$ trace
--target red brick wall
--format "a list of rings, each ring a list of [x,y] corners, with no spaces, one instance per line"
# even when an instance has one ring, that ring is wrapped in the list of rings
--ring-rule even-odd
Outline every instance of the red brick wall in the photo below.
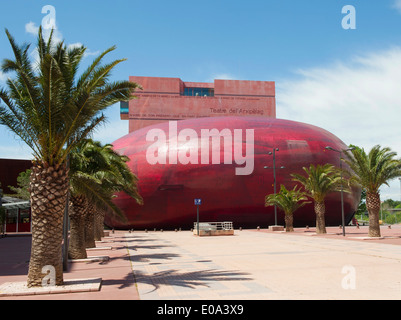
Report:
[[[146,126],[171,120],[178,120],[203,117],[230,116],[259,116],[272,118],[276,117],[275,83],[270,81],[219,80],[215,80],[214,83],[206,83],[184,82],[177,78],[137,77],[132,76],[129,80],[138,83],[144,88],[136,92],[137,99],[129,101],[129,115],[122,115],[121,119],[129,119],[129,131],[131,132]],[[191,87],[214,88],[215,92],[215,97],[201,97],[185,96],[181,95],[185,87]]]

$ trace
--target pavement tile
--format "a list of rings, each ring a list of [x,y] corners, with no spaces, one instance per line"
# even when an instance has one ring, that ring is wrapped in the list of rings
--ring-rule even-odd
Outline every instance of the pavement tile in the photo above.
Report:
[[[172,246],[159,251],[145,247],[135,246],[135,240],[132,244],[132,265],[134,274],[146,269],[146,277],[158,277],[151,292],[142,295],[142,280],[137,282],[140,299],[186,299],[190,297],[197,299],[267,299],[321,299],[325,297],[332,299],[342,299],[345,291],[341,286],[341,281],[344,276],[341,272],[342,267],[348,263],[354,264],[359,276],[368,278],[377,272],[377,268],[387,274],[401,262],[399,246],[380,243],[381,239],[367,242],[344,237],[339,232],[330,232],[324,236],[316,234],[312,237],[306,236],[312,233],[300,233],[292,235],[285,233],[243,230],[237,237],[210,237],[201,239],[184,232],[175,233],[171,232],[143,234],[156,246],[169,242]],[[395,277],[394,283],[389,284],[389,279],[363,286],[360,290],[366,290],[363,296],[360,291],[347,292],[348,297],[358,299],[362,296],[373,298],[382,297],[400,297],[401,277]],[[147,266],[139,263],[135,257],[147,257]],[[157,255],[163,253],[168,259],[161,261]],[[174,288],[176,294],[164,288],[168,286]],[[385,283],[387,289],[375,287]],[[398,236],[391,236],[393,241],[399,240]],[[392,295],[386,290],[392,288]],[[383,241],[390,240],[384,237]]]
[[[101,279],[101,286],[92,285],[84,288],[75,283],[74,292],[67,288],[57,294],[51,289],[45,288],[39,293],[25,292],[23,296],[4,296],[0,299],[86,299],[173,300],[268,299],[401,299],[401,275],[398,270],[401,260],[401,226],[395,226],[391,229],[382,228],[382,238],[365,240],[368,235],[366,227],[347,227],[345,238],[338,227],[328,228],[328,235],[313,234],[313,227],[308,230],[299,228],[292,234],[261,229],[236,231],[233,237],[196,237],[188,231],[174,232],[146,232],[136,231],[132,233],[119,231],[97,243],[96,252],[98,257],[109,257],[105,260],[71,263],[63,278],[72,285],[78,279]],[[15,239],[0,239],[0,284],[2,293],[7,285],[26,282],[30,245],[29,237],[12,237]],[[342,271],[348,266],[355,269],[356,285],[355,289],[344,289],[344,278],[348,275]]]
[[[14,296],[1,296],[0,300],[99,300],[139,300],[139,296],[127,251],[127,244],[125,240],[124,233],[119,231],[108,238],[108,246],[112,246],[112,250],[100,250],[96,251],[99,255],[96,257],[107,257],[107,259],[94,259],[98,261],[89,260],[78,263],[69,263],[67,271],[64,272],[64,281],[71,284],[75,281],[82,281],[82,279],[102,279],[99,291],[99,286],[95,285],[83,287],[78,287],[76,284],[73,291],[65,287],[63,292],[57,292],[58,288],[41,294]],[[30,254],[31,237],[22,237],[14,236],[0,239],[0,286],[8,282],[15,283],[26,283],[28,268],[28,262]],[[96,245],[102,246],[101,242]]]

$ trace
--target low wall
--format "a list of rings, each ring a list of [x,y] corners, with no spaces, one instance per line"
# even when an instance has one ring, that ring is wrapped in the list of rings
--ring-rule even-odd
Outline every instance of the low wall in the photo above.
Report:
[[[204,230],[200,229],[199,232],[199,236],[219,236],[230,235],[234,235],[234,231],[233,229],[229,230]],[[194,229],[193,232],[194,235],[198,235],[197,233],[197,229]]]

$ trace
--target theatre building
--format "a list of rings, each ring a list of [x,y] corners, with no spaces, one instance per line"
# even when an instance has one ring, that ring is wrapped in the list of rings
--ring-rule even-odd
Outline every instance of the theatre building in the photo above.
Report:
[[[279,190],[281,184],[292,189],[295,185],[291,173],[304,174],[303,167],[328,163],[339,165],[337,152],[325,152],[328,145],[337,150],[347,149],[347,145],[337,137],[322,128],[284,119],[276,119],[275,83],[270,81],[216,80],[212,83],[194,82],[185,82],[178,78],[134,77],[129,78],[143,88],[135,92],[136,99],[121,105],[121,119],[129,120],[129,134],[125,135],[112,143],[116,151],[130,158],[128,166],[138,178],[138,189],[144,201],[143,205],[139,205],[128,195],[121,193],[113,201],[126,213],[126,222],[118,221],[110,215],[106,216],[105,224],[112,228],[131,229],[194,229],[194,222],[198,220],[210,229],[230,223],[235,227],[253,228],[284,224],[284,213],[279,209],[276,213],[273,207],[265,207],[265,196],[275,192],[275,184]],[[345,222],[350,221],[360,201],[360,190],[346,194],[343,202],[338,192],[326,198],[326,225],[338,225],[342,223],[338,208],[343,203]],[[294,222],[295,227],[315,226],[316,220],[312,202],[298,210]],[[193,139],[194,143],[178,146],[176,136],[170,126],[179,130],[190,129],[200,138],[205,130],[219,139],[212,137]],[[155,140],[147,139],[148,125],[154,125],[153,129],[166,133],[163,144],[154,149]],[[242,139],[233,139],[234,131],[243,133]],[[202,152],[208,150],[206,161],[202,160]],[[245,151],[245,156],[238,163],[235,155],[243,156]],[[178,152],[185,161],[176,161]],[[246,134],[249,130],[253,137],[248,141]],[[207,140],[210,146],[202,150]],[[156,162],[148,158],[157,155]],[[201,204],[194,208],[198,200]]]
[[[142,89],[135,92],[136,99],[121,103],[121,120],[129,120],[129,132],[151,125],[172,120],[180,120],[196,118],[224,116],[254,116],[272,118],[276,118],[275,82],[270,81],[216,80],[212,83],[194,82],[185,82],[178,78],[147,77],[131,76],[129,80],[141,85]]]

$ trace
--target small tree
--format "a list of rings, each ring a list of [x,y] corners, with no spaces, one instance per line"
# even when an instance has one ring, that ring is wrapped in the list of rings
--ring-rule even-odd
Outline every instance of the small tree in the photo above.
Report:
[[[387,147],[382,148],[380,145],[375,145],[367,154],[363,148],[355,146],[353,150],[347,152],[348,159],[345,160],[352,170],[352,175],[351,179],[356,183],[361,186],[362,189],[366,191],[366,206],[369,216],[369,237],[381,237],[379,220],[380,216],[380,195],[379,190],[382,185],[388,185],[389,181],[401,176],[401,160],[395,158],[397,154]]]
[[[313,199],[314,203],[314,208],[316,216],[316,233],[321,234],[326,233],[325,220],[325,199],[328,194],[332,192],[341,190],[341,177],[339,169],[329,163],[324,165],[312,165],[308,168],[304,167],[303,169],[306,173],[306,176],[298,174],[292,174],[293,180],[302,184],[303,187],[307,196]]]
[[[27,169],[27,170],[20,173],[17,178],[17,183],[18,187],[10,186],[9,187],[10,190],[15,193],[15,197],[25,200],[29,200],[30,198],[29,186],[30,182],[31,169]]]
[[[305,193],[298,190],[296,185],[292,190],[287,190],[285,186],[281,185],[279,193],[267,195],[265,198],[265,206],[273,206],[275,205],[285,213],[285,220],[286,232],[293,232],[293,215],[295,211],[307,204],[311,202],[306,200],[308,199]]]

